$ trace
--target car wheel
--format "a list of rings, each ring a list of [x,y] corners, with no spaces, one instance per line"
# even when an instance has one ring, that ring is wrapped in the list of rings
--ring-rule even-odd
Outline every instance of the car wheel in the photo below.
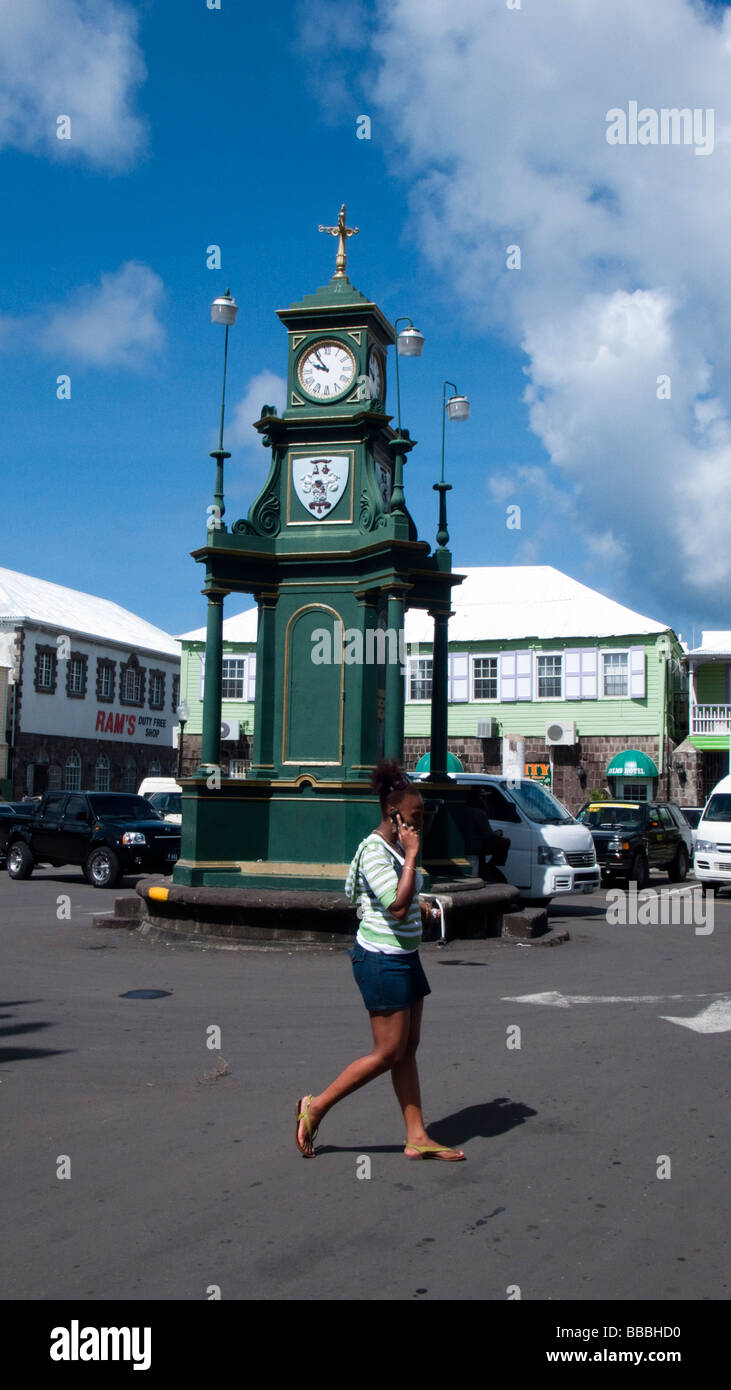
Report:
[[[24,842],[20,841],[11,845],[7,854],[7,870],[10,877],[14,879],[27,879],[32,873],[35,861],[30,849]]]
[[[99,888],[109,888],[115,886],[119,879],[121,871],[119,859],[112,849],[104,846],[92,851],[87,858],[85,866],[85,872],[87,879],[92,886]]]
[[[638,892],[647,886],[649,879],[649,867],[646,855],[640,851],[634,857],[628,876],[628,886],[632,881],[636,882]]]
[[[680,846],[673,862],[667,871],[669,882],[682,882],[686,877],[690,866],[688,854],[685,846]]]

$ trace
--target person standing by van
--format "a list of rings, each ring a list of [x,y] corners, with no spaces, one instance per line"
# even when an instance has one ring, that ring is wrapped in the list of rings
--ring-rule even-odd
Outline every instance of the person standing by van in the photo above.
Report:
[[[314,1157],[314,1141],[320,1121],[337,1102],[388,1070],[404,1117],[406,1131],[405,1156],[410,1159],[464,1160],[464,1152],[436,1144],[426,1131],[422,1114],[420,1088],[415,1056],[419,1041],[424,997],[431,992],[418,953],[422,932],[422,912],[418,903],[422,877],[416,867],[423,816],[423,798],[395,760],[380,760],[374,771],[371,783],[381,805],[381,822],[359,845],[349,870],[345,891],[353,903],[358,902],[360,923],[351,957],[354,975],[370,1017],[373,1050],[350,1064],[321,1094],[302,1096],[297,1104],[296,1145],[304,1158]]]
[[[494,832],[486,809],[484,791],[478,786],[471,786],[467,791],[464,819],[465,854],[472,869],[473,876],[482,878],[486,881],[507,882],[500,869],[505,863],[511,842],[500,832]],[[486,859],[490,861],[488,866]]]

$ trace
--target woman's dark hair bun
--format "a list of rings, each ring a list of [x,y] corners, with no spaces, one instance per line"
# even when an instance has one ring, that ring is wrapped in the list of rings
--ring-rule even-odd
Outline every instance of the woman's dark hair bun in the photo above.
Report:
[[[378,796],[382,805],[392,792],[408,790],[413,785],[396,759],[381,759],[374,768],[371,779],[371,786]]]

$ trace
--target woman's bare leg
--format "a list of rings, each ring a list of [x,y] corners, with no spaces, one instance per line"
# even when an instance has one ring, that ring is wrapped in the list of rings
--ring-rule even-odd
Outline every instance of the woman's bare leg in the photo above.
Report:
[[[374,1042],[373,1051],[351,1063],[322,1094],[313,1097],[309,1105],[308,1116],[313,1131],[333,1105],[377,1076],[391,1069],[405,1051],[411,1026],[411,1009],[406,1009],[384,1014],[371,1014],[370,1019]],[[303,1118],[298,1127],[298,1145],[303,1153],[310,1154],[314,1151],[307,1132],[307,1124]],[[300,1112],[305,1108],[301,1099]]]
[[[423,999],[410,1009],[411,1018],[405,1053],[401,1059],[393,1064],[391,1069],[393,1086],[404,1116],[406,1128],[406,1149],[435,1144],[435,1140],[430,1137],[425,1129],[421,1105],[420,1087],[415,1055],[420,1039],[420,1031],[423,1008]],[[453,1161],[464,1156],[461,1150],[449,1150],[439,1156],[444,1160]],[[449,1157],[453,1152],[455,1159]]]

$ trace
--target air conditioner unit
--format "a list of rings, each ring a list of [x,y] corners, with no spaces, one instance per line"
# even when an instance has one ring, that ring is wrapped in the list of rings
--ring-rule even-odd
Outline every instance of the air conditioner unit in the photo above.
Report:
[[[482,719],[477,721],[477,738],[493,738],[498,736],[498,721],[493,717],[488,719]]]
[[[545,738],[547,746],[568,746],[575,745],[577,741],[574,721],[563,722],[555,721],[545,725]]]
[[[235,720],[231,721],[221,721],[221,732],[220,736],[222,742],[237,741],[239,737],[240,721]]]

